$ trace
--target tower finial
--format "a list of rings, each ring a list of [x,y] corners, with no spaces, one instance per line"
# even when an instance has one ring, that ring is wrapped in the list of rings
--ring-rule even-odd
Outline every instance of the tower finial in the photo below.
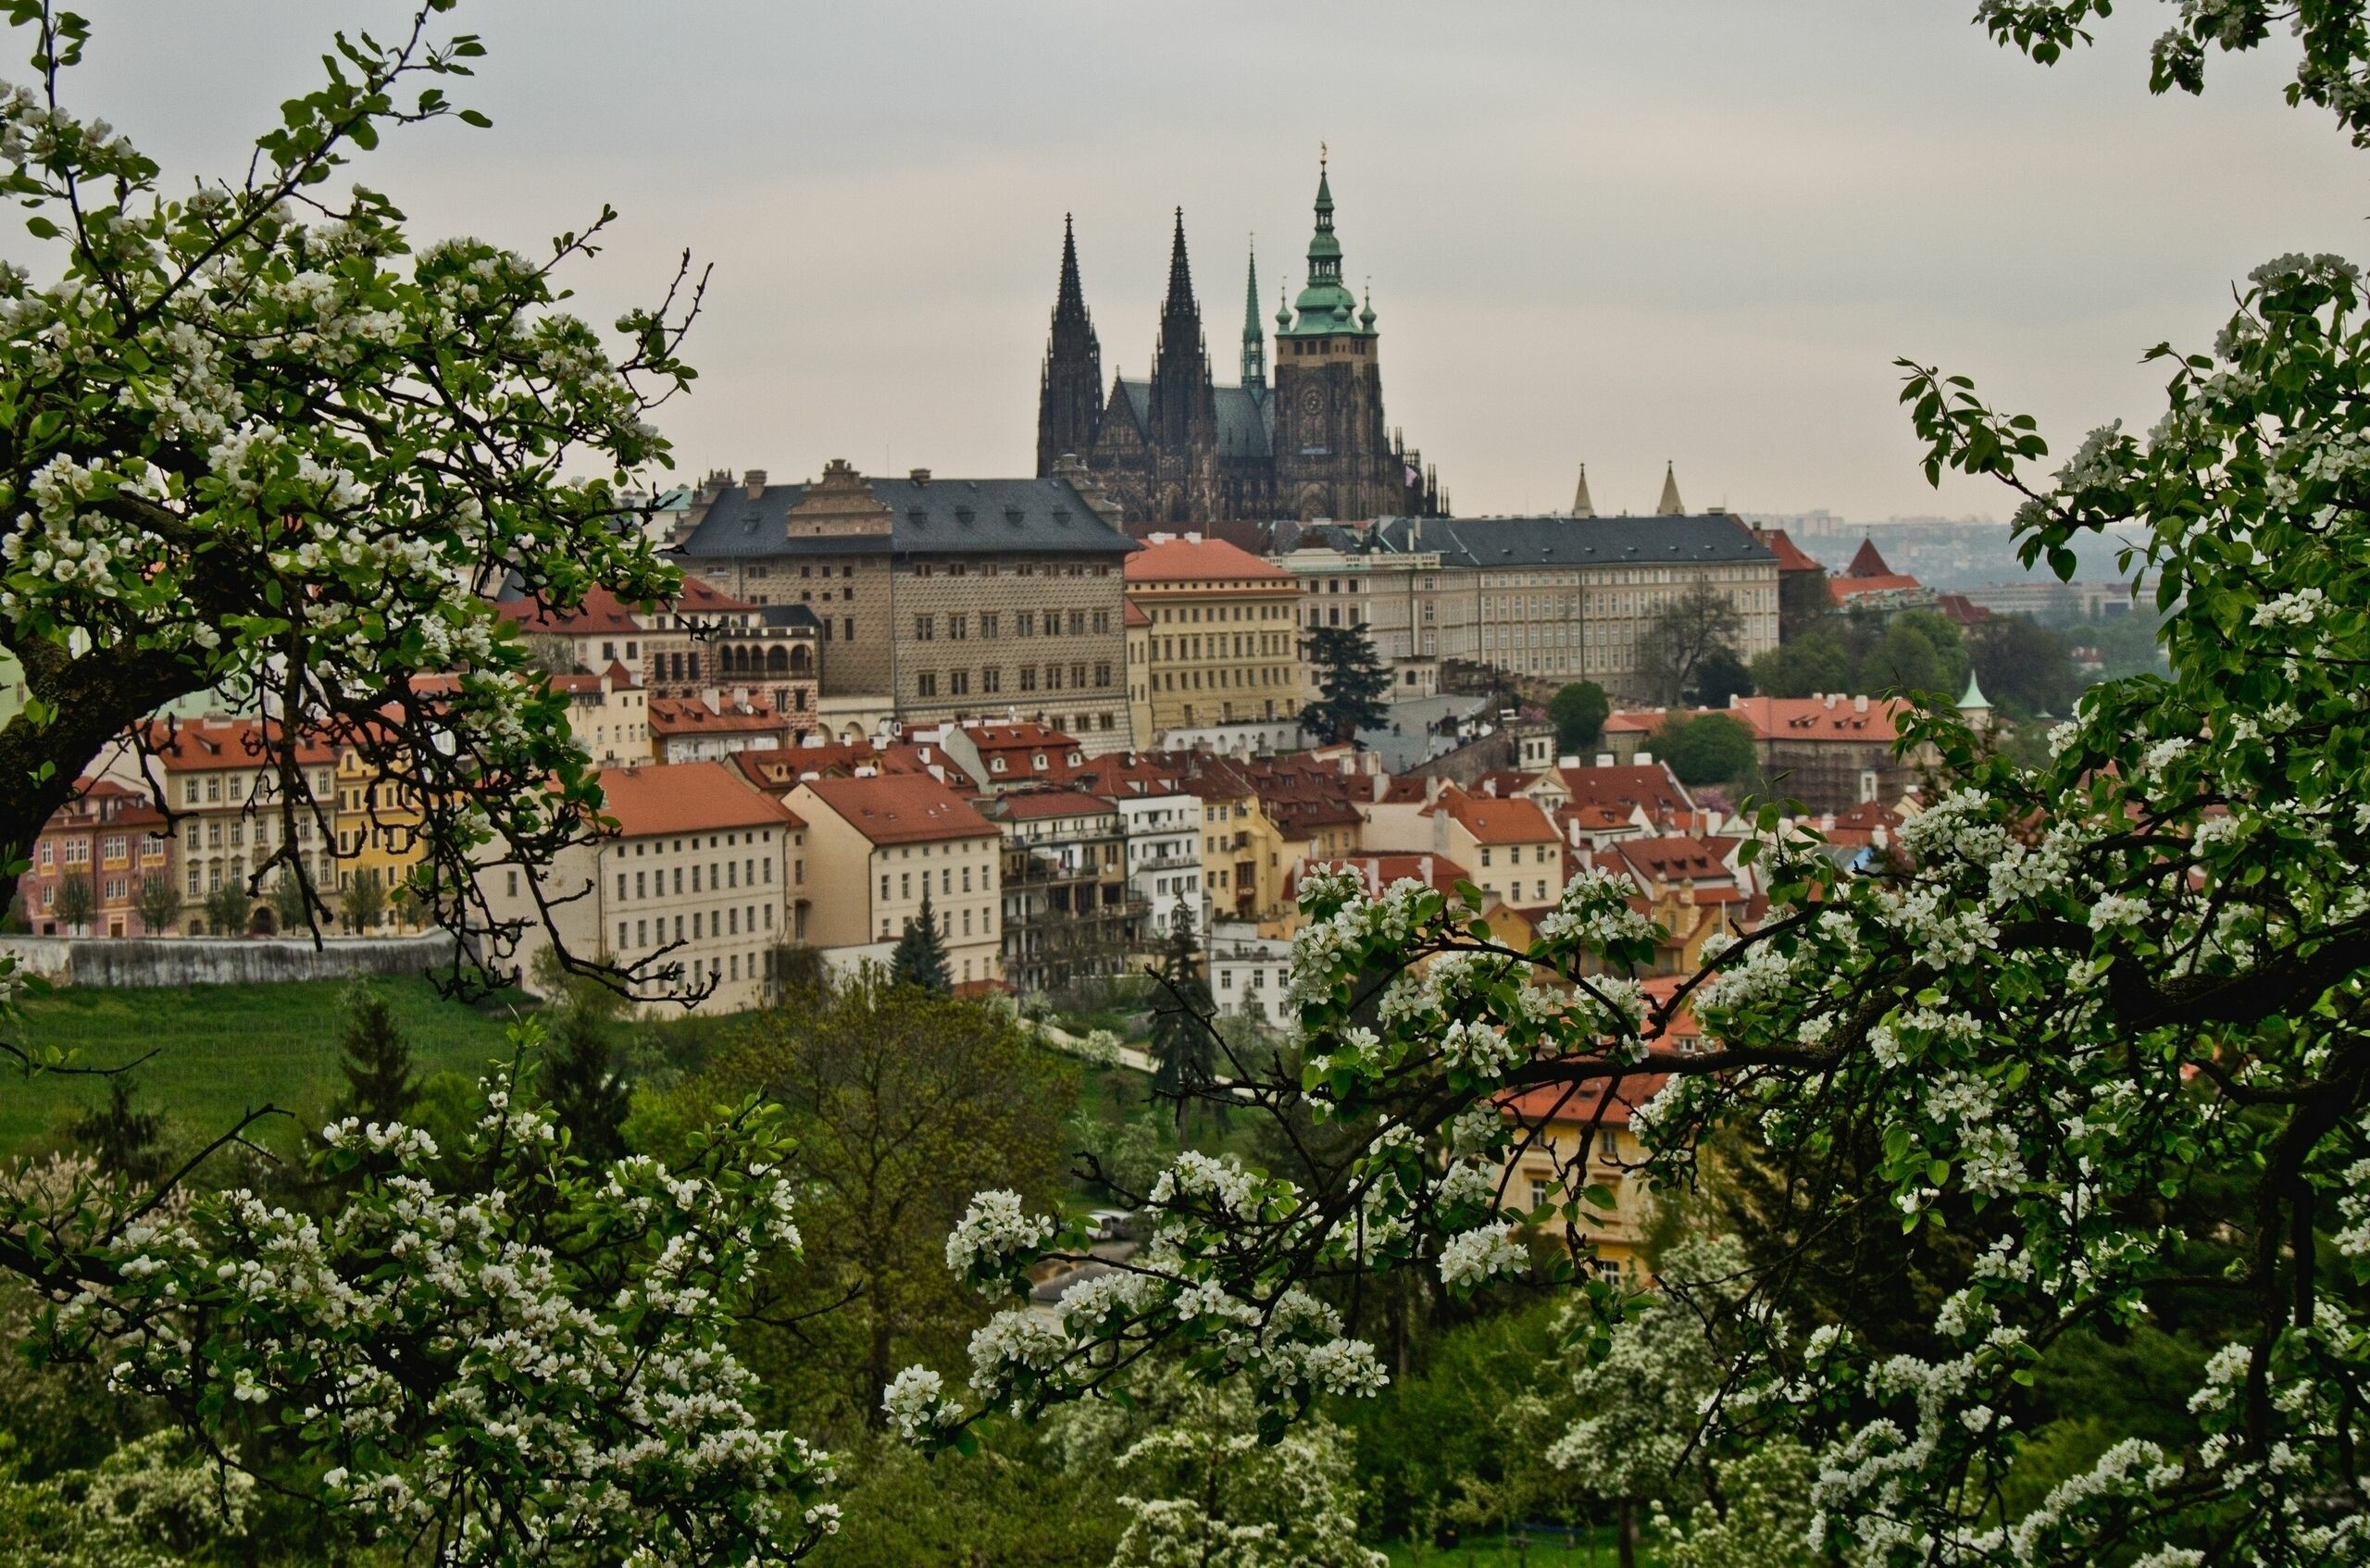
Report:
[[[1328,150],[1326,143],[1320,140],[1320,168],[1321,173],[1326,167],[1328,157]]]

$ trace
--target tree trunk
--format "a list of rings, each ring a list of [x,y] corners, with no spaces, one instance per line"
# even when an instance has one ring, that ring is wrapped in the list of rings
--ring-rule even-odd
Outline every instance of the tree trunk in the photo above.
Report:
[[[1624,1498],[1618,1501],[1616,1540],[1619,1568],[1636,1568],[1637,1524],[1635,1499]]]

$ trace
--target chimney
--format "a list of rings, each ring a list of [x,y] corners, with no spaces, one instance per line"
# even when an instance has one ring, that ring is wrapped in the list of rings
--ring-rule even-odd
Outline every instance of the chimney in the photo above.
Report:
[[[1634,761],[1635,765],[1652,765],[1654,760],[1652,752],[1641,750],[1635,754]]]
[[[766,470],[759,468],[745,470],[743,478],[743,487],[746,497],[751,500],[760,499],[767,486],[767,475]]]
[[[1610,767],[1615,765],[1613,753],[1601,752],[1595,754],[1594,765],[1601,767]]]
[[[927,467],[917,467],[909,470],[909,480],[917,486],[927,486],[931,478],[931,470]]]
[[[1576,754],[1560,754],[1556,760],[1556,766],[1560,769],[1568,769],[1577,768],[1580,765],[1579,757]]]
[[[1181,536],[1187,543],[1198,545],[1204,541],[1204,535],[1197,531],[1188,531]]]
[[[1427,806],[1436,803],[1441,791],[1441,780],[1436,776],[1427,776],[1425,782],[1425,796]]]
[[[1854,697],[1853,703],[1853,711],[1864,714],[1868,711],[1868,700],[1865,694],[1859,694]]]

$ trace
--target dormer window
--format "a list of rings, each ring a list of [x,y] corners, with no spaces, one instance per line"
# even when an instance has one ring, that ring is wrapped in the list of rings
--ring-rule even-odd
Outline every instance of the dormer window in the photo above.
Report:
[[[1004,758],[998,756],[991,759],[990,765],[992,773],[1002,774],[1006,771],[1006,762]]]
[[[955,515],[959,525],[969,527],[976,521],[976,512],[971,507],[960,506],[955,509]]]

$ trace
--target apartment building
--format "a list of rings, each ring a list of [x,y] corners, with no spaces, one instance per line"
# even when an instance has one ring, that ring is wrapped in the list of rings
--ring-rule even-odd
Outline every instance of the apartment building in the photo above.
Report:
[[[1495,895],[1513,909],[1529,912],[1554,906],[1562,897],[1565,877],[1562,843],[1554,823],[1538,803],[1525,797],[1489,798],[1453,788],[1444,789],[1426,810],[1434,828],[1434,852],[1462,867],[1467,878],[1487,894]]]
[[[886,721],[926,726],[1015,715],[1067,730],[1091,753],[1129,746],[1121,562],[1137,548],[1113,523],[1110,504],[1062,476],[1027,479],[937,479],[925,468],[900,479],[869,478],[837,459],[812,483],[772,485],[763,470],[750,470],[741,484],[703,490],[672,554],[688,567],[746,601],[805,606],[817,618],[823,667],[820,718],[842,739],[862,739]]]
[[[893,943],[929,900],[955,985],[979,990],[1002,980],[1000,829],[954,791],[927,774],[883,774],[865,777],[805,778],[791,790],[784,803],[806,825],[809,886],[829,890],[808,919],[806,941],[829,949]]]
[[[479,887],[494,918],[523,925],[517,963],[531,977],[538,955],[557,937],[573,954],[606,960],[635,972],[639,1002],[648,1012],[672,1008],[686,990],[705,988],[700,1010],[719,1013],[758,1007],[771,997],[778,947],[797,939],[797,914],[806,879],[807,829],[798,815],[725,763],[697,763],[602,770],[603,812],[617,822],[616,833],[596,842],[571,846],[543,868],[493,865],[480,869]],[[535,902],[540,890],[550,926]]]
[[[1003,831],[1002,885],[1004,978],[1025,993],[1054,989],[1091,977],[1118,974],[1147,943],[1150,905],[1131,887],[1122,815],[1113,802],[1074,790],[1051,790],[1002,796],[987,803],[982,813]]]
[[[184,900],[180,927],[187,934],[239,934],[277,930],[277,915],[261,890],[251,896],[249,915],[237,932],[213,932],[203,906],[206,895],[227,882],[246,886],[294,834],[293,852],[324,896],[339,885],[334,828],[322,825],[311,809],[297,810],[293,825],[285,820],[279,770],[284,765],[300,770],[312,800],[335,820],[337,749],[312,735],[299,736],[291,753],[282,748],[280,725],[264,719],[206,717],[170,723],[152,721],[144,737],[154,770],[161,774],[163,801],[179,823],[175,858]]]
[[[153,877],[173,887],[173,842],[166,817],[143,792],[111,778],[96,778],[82,780],[75,795],[52,815],[39,835],[17,887],[25,919],[37,935],[155,936],[138,913],[143,883]],[[85,884],[87,909],[78,919],[69,915],[74,897],[64,890],[77,877]]]
[[[1171,733],[1259,726],[1275,732],[1287,746],[1296,740],[1303,689],[1299,620],[1300,582],[1293,575],[1227,541],[1194,533],[1154,533],[1125,562],[1124,576],[1129,598],[1147,617],[1142,674],[1153,745]]]
[[[775,711],[754,689],[732,691],[712,690],[699,696],[653,700],[648,706],[650,743],[664,762],[718,761],[743,752],[778,750],[796,744],[801,729],[799,716]]]
[[[1154,946],[1175,928],[1180,911],[1197,934],[1207,933],[1210,925],[1201,849],[1203,803],[1198,797],[1181,791],[1139,794],[1124,792],[1105,795],[1120,818],[1128,883],[1134,898],[1145,906],[1145,939]]]

